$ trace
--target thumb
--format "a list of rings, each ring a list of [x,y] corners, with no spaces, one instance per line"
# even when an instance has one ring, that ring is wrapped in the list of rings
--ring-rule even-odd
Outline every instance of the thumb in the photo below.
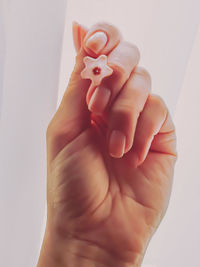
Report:
[[[75,66],[70,78],[68,86],[64,94],[59,107],[56,112],[54,116],[49,124],[47,131],[47,157],[48,165],[56,156],[66,145],[72,141],[85,130],[91,126],[90,121],[90,112],[87,105],[86,100],[86,95],[91,82],[90,80],[82,79],[80,73],[84,68],[84,64],[83,59],[87,54],[82,46],[82,42],[86,33],[86,28],[82,26],[77,23],[73,23],[73,33],[74,45],[77,52]]]
[[[83,43],[83,41],[87,32],[88,32],[88,29],[84,26],[79,24],[75,21],[73,21],[72,28],[73,40],[76,51],[77,52],[79,51]]]

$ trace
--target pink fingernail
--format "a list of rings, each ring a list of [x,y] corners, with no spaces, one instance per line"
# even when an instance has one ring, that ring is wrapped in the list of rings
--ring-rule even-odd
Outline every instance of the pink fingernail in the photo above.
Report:
[[[109,146],[109,150],[110,154],[112,157],[121,158],[124,154],[125,149],[126,139],[125,135],[120,131],[117,130],[113,130],[110,137]]]
[[[86,47],[93,51],[94,53],[98,54],[105,46],[107,42],[107,37],[105,33],[100,31],[95,33],[87,40],[86,45]]]

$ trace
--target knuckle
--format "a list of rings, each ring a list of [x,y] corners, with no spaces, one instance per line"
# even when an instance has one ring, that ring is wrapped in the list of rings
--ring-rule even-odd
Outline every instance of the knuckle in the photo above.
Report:
[[[125,66],[123,65],[119,62],[114,62],[109,64],[114,71],[115,73],[115,75],[117,75],[119,79],[127,80],[129,76]]]
[[[151,82],[151,77],[150,73],[146,70],[146,68],[139,66],[138,65],[135,69],[134,73],[141,75],[144,79]]]
[[[139,59],[140,55],[139,50],[134,44],[124,41],[115,49],[115,50],[112,54],[111,58],[108,59],[108,63],[110,67],[114,69],[115,73],[121,78],[122,77],[127,80],[130,76],[131,75],[130,73],[132,70],[133,66],[136,66],[139,61]],[[128,64],[128,68],[127,66]]]
[[[167,112],[167,108],[165,103],[164,101],[159,95],[151,94],[150,96],[152,104],[156,106],[159,110],[164,112],[165,113]]]
[[[130,49],[132,55],[134,55],[137,59],[138,62],[140,58],[140,51],[138,47],[134,44],[127,41],[123,41],[123,42],[127,47],[128,48]]]

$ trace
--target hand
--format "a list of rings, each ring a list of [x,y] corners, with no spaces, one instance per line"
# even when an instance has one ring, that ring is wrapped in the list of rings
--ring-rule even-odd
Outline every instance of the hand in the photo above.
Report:
[[[55,254],[55,259],[59,259],[60,265],[47,265],[51,266],[67,266],[70,257],[80,262],[80,266],[95,266],[88,264],[94,262],[100,266],[140,266],[142,262],[147,246],[153,234],[159,225],[166,211],[171,191],[174,168],[177,157],[175,128],[168,110],[163,100],[158,96],[150,93],[151,87],[151,79],[149,73],[143,68],[138,66],[139,58],[139,52],[136,46],[124,40],[120,32],[115,26],[105,23],[99,23],[88,29],[74,22],[73,27],[74,44],[77,52],[76,63],[67,88],[60,105],[49,125],[47,131],[47,163],[48,167],[47,190],[48,218],[39,264],[44,261],[47,251]],[[83,58],[88,55],[95,58],[101,54],[108,55],[108,64],[114,71],[111,76],[104,78],[94,98],[92,94],[95,88],[90,88],[90,80],[83,80],[80,75],[84,67]],[[101,34],[88,42],[89,37],[96,31],[106,32],[107,38]],[[116,130],[113,140],[109,143],[112,130]],[[100,46],[106,45],[101,50]],[[93,102],[88,103],[93,98]],[[72,264],[68,266],[76,266]]]

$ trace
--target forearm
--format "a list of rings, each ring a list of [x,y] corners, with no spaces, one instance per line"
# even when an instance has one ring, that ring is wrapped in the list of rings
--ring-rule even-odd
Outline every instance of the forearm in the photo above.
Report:
[[[128,263],[123,261],[117,257],[99,247],[90,244],[84,241],[78,240],[61,240],[54,237],[52,235],[49,231],[46,230],[39,258],[37,267],[140,267],[143,259],[140,255],[135,255],[135,259],[133,259],[133,262]]]

